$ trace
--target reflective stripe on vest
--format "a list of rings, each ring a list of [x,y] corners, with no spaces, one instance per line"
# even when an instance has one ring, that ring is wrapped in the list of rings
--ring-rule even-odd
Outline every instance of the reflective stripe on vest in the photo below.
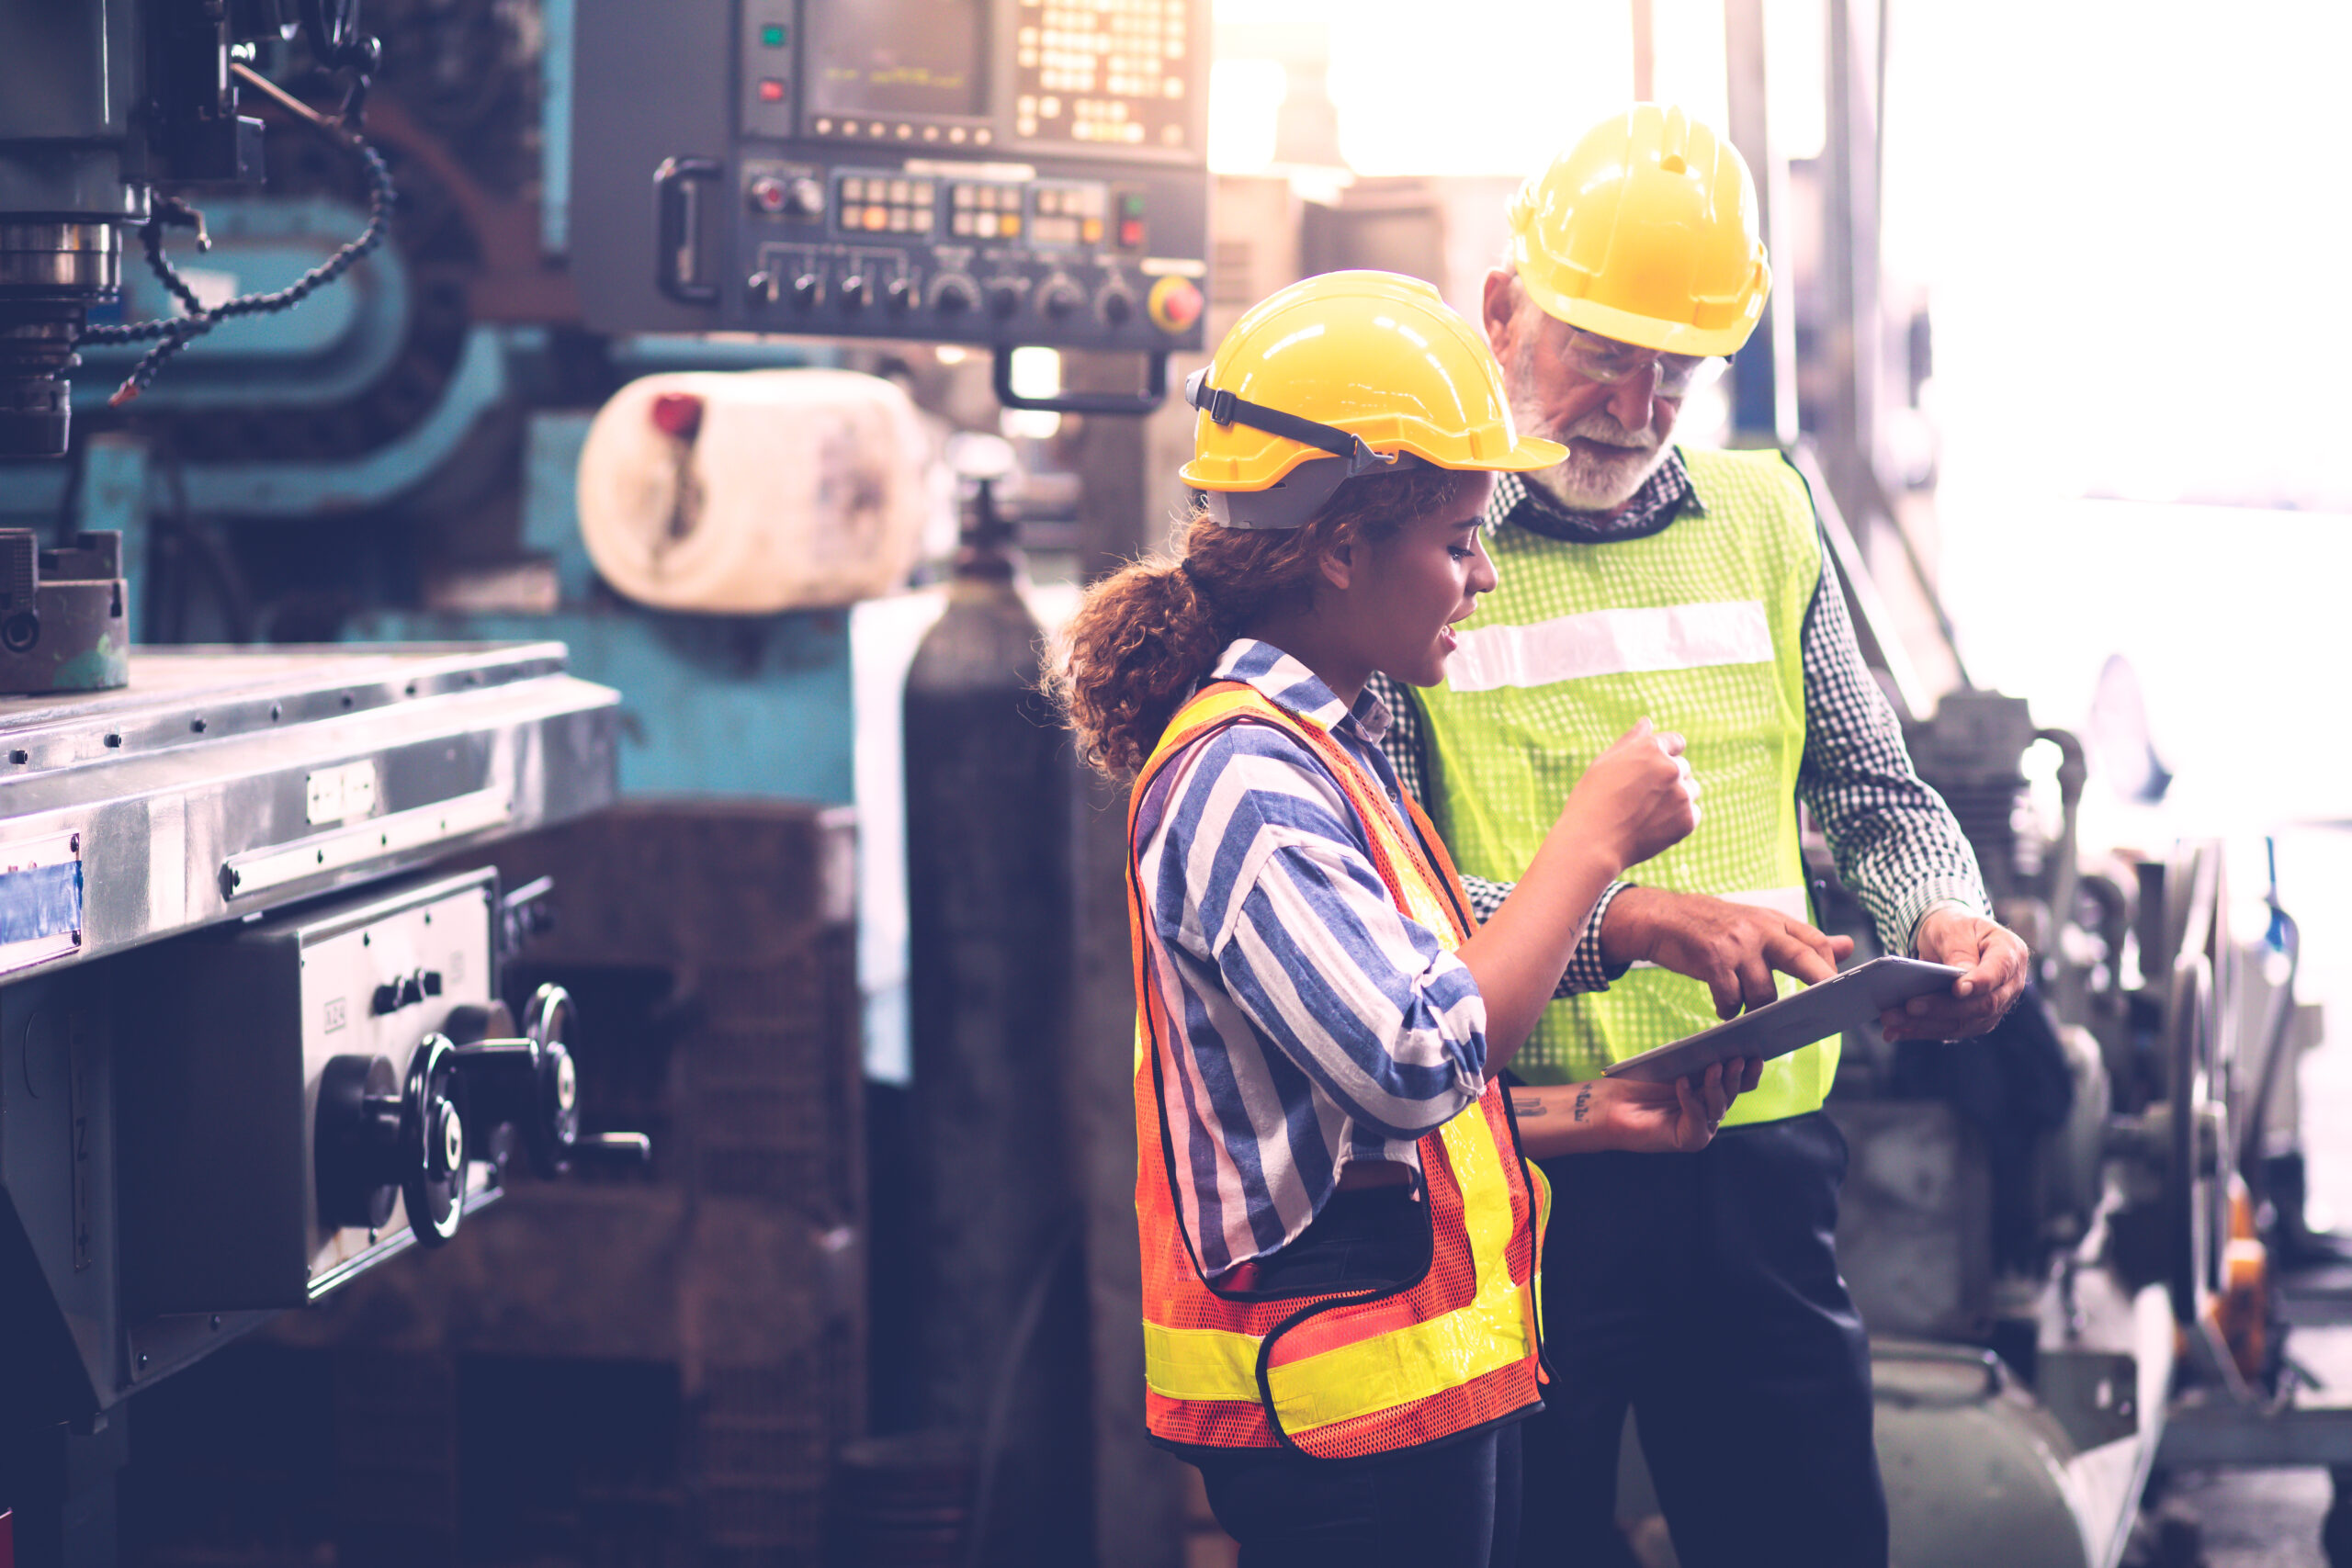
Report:
[[[1206,735],[1235,722],[1270,724],[1300,740],[1320,759],[1364,828],[1371,858],[1398,909],[1430,929],[1449,951],[1465,937],[1467,901],[1442,846],[1415,805],[1409,834],[1381,791],[1319,727],[1281,709],[1246,683],[1220,682],[1203,691],[1174,718],[1136,784],[1130,812],[1129,900],[1139,1008],[1134,1078],[1139,1148],[1136,1201],[1142,1255],[1148,1427],[1154,1436],[1180,1447],[1291,1448],[1317,1458],[1360,1457],[1431,1443],[1525,1411],[1540,1399],[1540,1238],[1549,1196],[1540,1173],[1521,1157],[1502,1088],[1490,1080],[1481,1100],[1417,1144],[1432,1243],[1429,1273],[1404,1289],[1261,1299],[1250,1294],[1253,1269],[1245,1263],[1213,1288],[1203,1276],[1179,1215],[1170,1171],[1174,1150],[1162,1090],[1174,1067],[1160,966],[1140,883],[1135,813],[1161,769]]]
[[[1805,739],[1802,628],[1822,572],[1817,526],[1803,479],[1775,453],[1684,452],[1704,513],[1681,515],[1656,535],[1600,544],[1564,543],[1511,526],[1489,537],[1500,583],[1459,628],[1445,685],[1421,694],[1430,740],[1432,813],[1465,871],[1511,881],[1529,864],[1584,767],[1640,716],[1683,734],[1702,790],[1701,827],[1688,839],[1626,874],[1637,885],[1710,895],[1810,919],[1793,798]],[[1630,971],[1604,992],[1555,1001],[1512,1066],[1532,1082],[1592,1078],[1607,1065],[1719,1022],[1705,985],[1647,964]],[[1818,1109],[1836,1072],[1834,1039],[1769,1063],[1761,1084],[1734,1105],[1727,1123],[1774,1120]]]

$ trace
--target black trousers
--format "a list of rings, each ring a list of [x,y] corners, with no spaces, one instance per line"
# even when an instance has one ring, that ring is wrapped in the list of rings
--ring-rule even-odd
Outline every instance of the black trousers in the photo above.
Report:
[[[1521,1421],[1428,1450],[1343,1461],[1312,1460],[1277,1450],[1239,1450],[1196,1457],[1212,1508],[1221,1527],[1239,1543],[1238,1568],[1513,1568],[1518,1562]]]
[[[1825,1112],[1725,1130],[1696,1156],[1608,1152],[1543,1162],[1555,1194],[1544,1254],[1545,1351],[1556,1375],[1544,1413],[1525,1424],[1522,1560],[1530,1568],[1600,1568],[1632,1562],[1614,1523],[1618,1461],[1626,1408],[1634,1409],[1645,1456],[1683,1568],[1887,1568],[1887,1514],[1874,1453],[1868,1340],[1836,1266],[1833,1239],[1848,1148]]]

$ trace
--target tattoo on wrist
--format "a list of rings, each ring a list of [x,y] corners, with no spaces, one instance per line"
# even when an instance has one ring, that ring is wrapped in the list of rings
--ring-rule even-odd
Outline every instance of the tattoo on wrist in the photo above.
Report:
[[[1511,1109],[1515,1116],[1524,1118],[1547,1114],[1547,1108],[1542,1100],[1532,1095],[1514,1095],[1510,1099]]]
[[[1590,1085],[1580,1088],[1573,1104],[1573,1119],[1579,1123],[1587,1121],[1592,1090]]]

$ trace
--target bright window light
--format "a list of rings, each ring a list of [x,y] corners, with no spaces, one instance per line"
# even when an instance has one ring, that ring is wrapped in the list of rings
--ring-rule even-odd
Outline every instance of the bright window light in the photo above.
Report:
[[[1207,158],[1212,170],[1220,174],[1246,175],[1264,173],[1275,157],[1279,112],[1288,94],[1287,73],[1279,62],[1262,59],[1233,59],[1216,62],[1211,68]]]

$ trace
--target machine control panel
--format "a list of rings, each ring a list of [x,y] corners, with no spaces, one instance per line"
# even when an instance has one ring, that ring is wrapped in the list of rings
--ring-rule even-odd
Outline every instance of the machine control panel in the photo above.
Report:
[[[1207,173],[1203,147],[1207,24],[1205,0],[690,0],[655,14],[620,0],[582,0],[575,137],[580,167],[639,169],[653,190],[650,205],[620,181],[602,180],[575,205],[574,267],[590,325],[609,330],[707,330],[1154,351],[1199,346],[1206,249]],[[590,109],[618,93],[639,101],[655,81],[662,93],[639,115]]]

